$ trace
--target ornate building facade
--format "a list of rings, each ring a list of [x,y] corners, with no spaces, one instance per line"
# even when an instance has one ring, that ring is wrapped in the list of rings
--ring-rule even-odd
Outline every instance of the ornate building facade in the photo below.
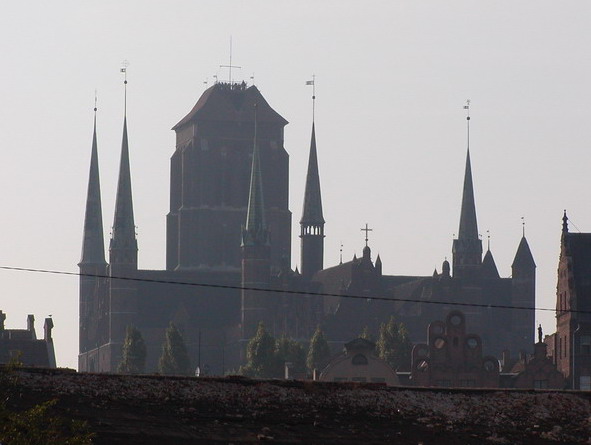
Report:
[[[441,272],[428,276],[383,275],[381,259],[372,260],[370,247],[366,244],[361,257],[325,269],[323,245],[325,235],[315,130],[313,124],[303,210],[300,221],[301,272],[291,269],[291,213],[288,207],[289,157],[283,145],[283,130],[287,122],[268,104],[256,87],[240,83],[217,83],[205,91],[192,110],[175,126],[176,146],[171,158],[170,208],[167,217],[167,270],[140,270],[137,265],[138,246],[133,211],[127,121],[125,116],[116,204],[108,263],[105,259],[95,122],[93,139],[80,273],[80,371],[114,372],[120,361],[126,326],[133,324],[141,331],[148,348],[147,370],[155,370],[166,326],[172,321],[183,331],[191,357],[208,364],[214,374],[237,368],[242,361],[244,348],[261,320],[276,337],[283,334],[307,342],[318,324],[323,327],[334,351],[339,350],[367,326],[372,333],[392,315],[407,325],[413,342],[425,342],[428,324],[463,302],[472,306],[461,307],[481,335],[484,353],[498,355],[504,349],[531,349],[534,332],[533,310],[507,312],[489,305],[518,305],[533,308],[535,300],[535,263],[524,235],[520,243],[512,267],[512,278],[500,278],[490,249],[482,259],[482,244],[478,232],[469,151],[467,157],[458,236],[453,245],[453,270],[445,260]]]

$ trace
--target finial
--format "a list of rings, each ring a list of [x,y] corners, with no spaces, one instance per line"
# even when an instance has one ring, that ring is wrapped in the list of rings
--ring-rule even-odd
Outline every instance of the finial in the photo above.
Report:
[[[208,82],[208,78],[206,78],[203,82],[203,83],[207,88]]]
[[[127,67],[129,66],[129,62],[126,60],[124,60],[121,65],[120,72],[124,74],[124,116],[126,116],[126,112],[127,94],[127,82],[128,84],[127,77]]]
[[[254,72],[253,72],[250,77],[251,83],[253,86],[254,84],[255,75]]]
[[[306,81],[306,85],[310,85],[313,86],[312,104],[313,118],[313,124],[315,120],[315,101],[316,97],[315,92],[315,75],[312,75],[312,80]]]
[[[95,116],[96,118],[97,106],[97,90],[95,89],[94,106],[94,110]]]
[[[522,223],[522,236],[525,237],[525,219],[522,215],[521,219]]]
[[[342,257],[343,259],[342,253],[343,255],[343,245],[341,241],[340,248],[340,263],[338,264],[342,264],[343,262]]]
[[[219,65],[220,68],[228,68],[229,70],[229,83],[232,84],[232,68],[236,68],[240,69],[243,67],[239,66],[233,66],[232,63],[232,36],[230,36],[229,60],[229,65]]]
[[[568,231],[568,219],[566,211],[566,209],[565,208],[564,212],[562,220],[563,220],[562,231],[563,233],[567,233]]]
[[[542,342],[543,333],[541,324],[539,324],[538,329],[538,337],[539,343],[543,343]]]
[[[467,98],[466,103],[463,108],[465,109],[467,113],[466,117],[467,123],[467,148],[469,151],[470,133],[470,129],[469,125],[470,117],[470,104],[471,102],[469,98],[468,100]]]
[[[491,237],[490,234],[490,230],[488,230],[486,231],[487,235],[487,250],[491,251],[490,250],[490,241]]]
[[[367,223],[366,222],[365,228],[360,229],[360,230],[365,232],[365,244],[367,248],[368,246],[368,233],[374,230],[369,228]]]

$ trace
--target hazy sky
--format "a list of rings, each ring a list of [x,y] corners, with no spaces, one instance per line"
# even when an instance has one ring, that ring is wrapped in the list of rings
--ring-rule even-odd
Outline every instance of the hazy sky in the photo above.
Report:
[[[337,264],[342,241],[345,260],[362,251],[364,234],[359,230],[367,221],[374,230],[369,237],[373,254],[381,253],[385,273],[430,275],[451,252],[453,234],[457,232],[466,147],[464,101],[472,99],[471,152],[479,230],[485,236],[490,229],[491,248],[502,276],[507,276],[521,235],[521,216],[526,218],[526,234],[538,266],[537,306],[551,308],[554,304],[562,209],[566,209],[580,231],[591,231],[590,181],[591,105],[591,4],[587,1],[321,1],[73,1],[7,2],[0,16],[0,51],[3,69],[0,75],[0,202],[1,208],[0,265],[76,272],[80,254],[92,130],[94,91],[98,90],[98,141],[106,241],[112,224],[123,115],[122,60],[129,60],[128,118],[134,201],[141,268],[163,269],[165,262],[165,216],[168,210],[169,158],[174,149],[174,133],[170,130],[192,107],[215,74],[226,80],[227,72],[218,67],[228,61],[230,35],[234,46],[235,79],[253,80],[274,109],[290,121],[285,132],[285,146],[290,155],[290,198],[294,229],[293,266],[299,263],[298,233],[311,125],[311,90],[304,82],[317,74],[316,130],[326,226],[325,266]],[[60,366],[77,367],[78,342],[78,278],[72,277],[0,270],[0,309],[7,313],[7,327],[24,329],[28,312],[36,315],[38,334],[42,334],[43,317],[53,313],[57,360]],[[554,313],[538,314],[547,334],[554,330]]]

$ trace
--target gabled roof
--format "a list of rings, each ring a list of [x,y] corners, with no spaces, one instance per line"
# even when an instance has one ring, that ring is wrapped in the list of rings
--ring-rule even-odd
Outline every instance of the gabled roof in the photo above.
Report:
[[[246,87],[245,83],[239,84],[217,83],[205,91],[191,111],[171,129],[176,130],[193,121],[223,121],[250,122],[254,121],[254,102],[258,105],[257,118],[259,123],[274,123],[285,125],[289,122],[271,108],[258,89],[254,86]]]

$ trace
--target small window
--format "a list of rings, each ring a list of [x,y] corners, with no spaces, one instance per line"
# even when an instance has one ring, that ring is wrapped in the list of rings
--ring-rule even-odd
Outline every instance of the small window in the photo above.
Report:
[[[462,387],[475,387],[476,385],[476,381],[473,379],[463,379],[459,381],[459,386]]]
[[[476,349],[478,345],[478,341],[476,338],[472,337],[471,337],[467,339],[466,343],[469,349]]]
[[[351,380],[354,382],[363,382],[361,383],[367,382],[367,381],[366,377],[353,377]]]
[[[498,364],[491,360],[486,360],[483,365],[483,369],[484,368],[486,372],[493,372],[498,369]]]
[[[352,364],[355,365],[368,365],[368,361],[366,356],[362,354],[356,354],[352,359]]]
[[[462,324],[462,318],[460,315],[456,314],[454,314],[450,319],[450,323],[454,326],[458,326]]]
[[[446,379],[442,379],[440,380],[436,380],[435,385],[439,387],[451,387],[452,385],[452,384],[451,380]]]

